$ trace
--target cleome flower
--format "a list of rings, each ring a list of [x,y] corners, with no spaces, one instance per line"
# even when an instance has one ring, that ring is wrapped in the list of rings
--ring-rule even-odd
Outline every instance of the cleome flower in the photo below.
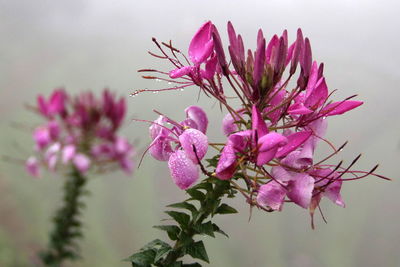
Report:
[[[157,73],[153,76],[142,76],[147,79],[158,79],[176,85],[170,88],[136,90],[133,95],[148,91],[153,92],[182,89],[194,85],[198,86],[207,97],[214,98],[226,113],[221,124],[222,131],[226,138],[223,143],[208,142],[205,132],[204,123],[199,123],[200,118],[207,118],[200,108],[191,107],[186,110],[187,116],[185,121],[177,123],[164,116],[160,116],[150,127],[151,144],[149,149],[151,154],[155,159],[169,162],[170,171],[175,183],[182,189],[187,189],[198,180],[200,168],[205,175],[230,181],[232,188],[241,193],[250,205],[268,211],[282,210],[284,203],[293,203],[308,210],[312,216],[324,196],[339,206],[344,207],[344,202],[340,193],[344,181],[356,180],[372,175],[385,179],[389,179],[375,173],[377,165],[370,171],[359,171],[351,169],[360,157],[358,155],[348,167],[342,167],[342,161],[335,165],[329,162],[343,149],[347,142],[338,149],[325,138],[329,117],[341,115],[362,105],[363,101],[353,100],[356,96],[351,96],[341,100],[333,100],[334,91],[330,91],[324,72],[324,64],[313,59],[310,41],[299,28],[294,41],[289,42],[288,32],[284,30],[281,35],[273,35],[270,39],[266,39],[261,28],[257,33],[255,50],[246,49],[242,36],[236,32],[231,22],[227,24],[228,43],[225,49],[216,26],[207,20],[192,37],[188,51],[188,58],[170,43],[160,43],[154,38],[152,39],[163,55],[150,54],[156,57],[170,61],[174,67],[167,71],[144,69],[139,72]],[[211,170],[205,170],[200,161],[207,152],[207,144],[217,150],[217,154],[209,160]],[[333,151],[321,159],[315,159],[314,155],[319,143],[326,143]],[[50,133],[38,133],[38,139],[45,139]],[[188,112],[197,110],[198,118],[194,119]],[[166,128],[165,123],[173,124],[172,128]],[[240,186],[238,181],[242,181],[245,186]]]
[[[127,173],[131,173],[133,169],[133,161],[134,149],[125,138],[117,134],[126,112],[125,102],[123,98],[118,99],[108,90],[104,90],[101,97],[97,98],[90,92],[82,93],[74,97],[69,95],[62,89],[55,89],[47,101],[43,96],[39,95],[37,99],[37,105],[35,109],[46,121],[43,125],[37,126],[33,133],[33,138],[35,142],[35,156],[31,156],[26,162],[26,169],[32,176],[39,176],[41,166],[54,172],[63,166],[73,165],[82,175],[93,168],[103,171],[116,165]]]
[[[191,106],[185,109],[186,114],[186,118],[183,122],[178,123],[162,115],[150,125],[150,135],[152,142],[149,147],[149,151],[152,157],[160,161],[168,161],[168,166],[174,182],[179,188],[186,189],[193,185],[199,178],[199,164],[206,154],[208,149],[208,139],[206,135],[208,124],[208,119],[206,113],[199,106]],[[174,126],[170,129],[163,125],[167,123]]]

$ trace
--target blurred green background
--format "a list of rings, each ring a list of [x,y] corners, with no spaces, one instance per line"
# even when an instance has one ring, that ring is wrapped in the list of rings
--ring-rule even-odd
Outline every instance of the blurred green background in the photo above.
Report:
[[[318,216],[316,230],[311,230],[308,212],[300,208],[286,205],[283,211],[269,214],[254,210],[252,220],[248,222],[248,208],[240,196],[231,204],[240,210],[240,214],[216,219],[230,237],[206,238],[205,243],[208,248],[212,266],[277,266],[309,267],[330,266],[400,266],[400,188],[398,180],[400,153],[400,121],[398,107],[400,77],[399,34],[400,20],[398,16],[400,5],[397,1],[312,1],[302,0],[238,1],[188,1],[105,1],[101,0],[79,1],[14,1],[0,0],[0,154],[24,160],[30,155],[33,144],[30,133],[15,126],[16,122],[30,128],[40,121],[28,112],[22,105],[34,102],[38,92],[47,95],[55,87],[64,86],[70,93],[88,89],[100,92],[105,86],[127,96],[135,89],[166,86],[152,81],[142,80],[136,70],[141,68],[156,67],[166,70],[170,67],[147,55],[147,50],[155,50],[151,41],[152,36],[165,41],[171,39],[185,52],[194,31],[209,18],[219,27],[223,40],[227,41],[225,27],[227,20],[231,20],[249,48],[254,48],[258,28],[263,28],[266,36],[288,29],[291,42],[295,37],[295,31],[299,26],[311,40],[314,58],[326,64],[325,76],[331,89],[339,89],[336,98],[357,94],[366,103],[354,112],[330,120],[328,137],[338,145],[349,139],[350,143],[339,157],[350,162],[360,151],[364,156],[356,168],[369,170],[376,162],[381,163],[379,172],[395,179],[391,183],[371,177],[364,180],[345,184],[342,194],[347,206],[344,210],[324,200],[322,206],[328,221],[325,225]],[[165,163],[157,162],[146,156],[141,168],[130,178],[118,173],[109,176],[93,177],[88,186],[92,194],[86,198],[87,208],[84,217],[86,237],[82,244],[83,261],[69,266],[129,266],[121,261],[148,241],[163,234],[150,227],[166,217],[161,213],[166,204],[185,198],[184,194],[172,183]],[[47,173],[42,179],[33,179],[25,173],[21,163],[1,161],[0,166],[0,267],[37,266],[36,252],[47,243],[47,234],[51,226],[49,217],[59,205],[62,178]],[[147,135],[148,125],[130,121],[130,118],[154,119],[153,107],[179,120],[184,117],[183,108],[195,104],[205,107],[210,117],[210,140],[224,141],[219,125],[222,115],[214,102],[203,96],[197,101],[198,88],[189,88],[184,91],[168,92],[160,94],[144,94],[128,99],[129,114],[123,133],[136,143],[139,157],[149,141]],[[320,154],[328,149],[322,144]]]

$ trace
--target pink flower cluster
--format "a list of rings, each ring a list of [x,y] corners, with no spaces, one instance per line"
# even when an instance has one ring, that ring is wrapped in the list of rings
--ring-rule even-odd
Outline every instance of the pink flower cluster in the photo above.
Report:
[[[185,110],[186,114],[186,119],[178,123],[165,116],[161,115],[157,120],[155,120],[150,128],[150,136],[152,140],[149,151],[153,158],[162,161],[168,161],[168,165],[170,170],[171,175],[176,185],[182,189],[186,189],[198,180],[199,176],[199,162],[206,155],[208,148],[208,139],[206,135],[208,124],[208,119],[205,112],[199,107],[195,106],[190,106]],[[166,123],[172,124],[172,128],[170,129],[163,125]]]
[[[38,126],[34,131],[33,136],[35,143],[36,156],[31,156],[26,162],[26,169],[32,176],[39,176],[39,169],[41,165],[53,172],[62,165],[68,166],[72,165],[83,174],[95,166],[101,171],[116,164],[127,173],[131,173],[133,168],[133,158],[134,151],[132,145],[124,138],[116,134],[121,125],[126,111],[124,98],[117,99],[109,90],[104,90],[102,97],[97,98],[90,92],[82,93],[75,97],[68,95],[64,89],[56,89],[47,100],[42,96],[38,95],[36,111],[47,121],[42,125]]]
[[[174,87],[157,90],[147,89],[134,92],[175,90],[194,85],[198,85],[206,95],[215,99],[228,111],[222,122],[222,129],[228,140],[223,144],[215,143],[208,144],[218,150],[216,168],[208,173],[199,161],[207,152],[205,130],[197,123],[173,123],[171,119],[160,117],[150,128],[152,143],[150,147],[151,153],[158,160],[169,160],[169,167],[174,181],[182,190],[190,187],[198,178],[198,164],[205,175],[216,177],[223,180],[245,180],[245,188],[238,186],[236,182],[232,183],[233,187],[242,193],[250,204],[268,211],[281,210],[284,202],[292,202],[304,208],[309,208],[312,215],[323,195],[339,206],[345,207],[340,193],[343,181],[360,179],[370,174],[385,178],[374,173],[376,166],[369,172],[351,170],[358,157],[348,167],[342,167],[342,162],[336,165],[326,163],[344,147],[336,148],[324,138],[327,126],[327,118],[337,115],[341,115],[363,104],[363,102],[351,100],[355,95],[339,101],[332,101],[324,75],[324,65],[313,60],[309,38],[305,38],[299,28],[295,42],[289,44],[287,30],[283,31],[281,36],[275,35],[267,42],[262,31],[258,30],[256,51],[246,50],[241,35],[237,35],[231,23],[227,27],[229,42],[228,48],[229,60],[216,27],[208,20],[195,34],[189,46],[189,60],[171,44],[159,43],[153,39],[162,54],[153,56],[169,60],[174,66],[173,70],[166,72],[150,69],[140,70],[144,72],[153,72],[169,77],[143,76],[148,79],[159,79],[172,83],[176,83]],[[317,144],[321,141],[326,143],[332,148],[332,152],[320,161],[313,159]],[[232,92],[241,103],[241,107],[233,107],[230,102]],[[171,131],[163,126],[164,121],[175,125]],[[226,84],[221,81],[225,78],[232,91],[225,90]],[[205,112],[201,111],[201,117],[206,118]],[[171,147],[170,142],[177,144],[175,148]],[[345,174],[353,177],[344,178]]]

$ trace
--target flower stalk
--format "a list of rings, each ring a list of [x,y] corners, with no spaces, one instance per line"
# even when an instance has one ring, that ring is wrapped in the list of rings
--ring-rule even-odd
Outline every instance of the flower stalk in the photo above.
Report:
[[[69,174],[63,188],[64,194],[62,207],[57,211],[53,221],[54,227],[49,236],[50,236],[48,247],[40,253],[40,257],[45,265],[54,267],[61,266],[64,261],[69,260],[76,260],[80,258],[79,249],[76,241],[83,236],[81,227],[82,225],[80,218],[82,210],[85,206],[82,200],[83,196],[89,192],[84,188],[88,179],[79,172],[74,167]]]

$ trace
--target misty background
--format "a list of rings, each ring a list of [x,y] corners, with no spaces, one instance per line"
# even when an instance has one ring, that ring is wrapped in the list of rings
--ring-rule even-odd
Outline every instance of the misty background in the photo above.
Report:
[[[257,31],[262,28],[267,39],[288,29],[290,42],[294,41],[297,28],[301,27],[305,36],[310,37],[314,59],[325,64],[325,74],[330,90],[339,89],[334,98],[339,99],[355,94],[366,104],[346,115],[330,118],[327,137],[337,145],[350,141],[344,151],[335,159],[350,162],[361,152],[363,156],[355,168],[367,171],[380,162],[379,173],[394,179],[391,183],[370,176],[364,180],[345,183],[341,191],[347,207],[343,209],[326,200],[321,203],[328,225],[317,215],[317,230],[311,230],[308,212],[297,206],[285,205],[284,210],[270,214],[255,210],[249,223],[249,209],[240,195],[230,204],[239,210],[240,214],[216,217],[216,221],[230,237],[204,238],[212,266],[222,267],[261,266],[287,267],[374,266],[400,266],[400,187],[399,183],[400,159],[400,139],[399,96],[400,72],[399,1],[344,1],[271,0],[255,1],[223,0],[109,1],[99,0],[77,1],[22,1],[0,0],[0,154],[23,160],[31,154],[33,143],[30,133],[15,127],[16,123],[31,127],[42,121],[24,108],[24,104],[35,103],[37,93],[48,95],[55,87],[65,87],[70,94],[90,89],[99,94],[105,86],[126,97],[129,110],[123,134],[136,144],[138,159],[149,143],[148,125],[129,120],[133,118],[152,120],[158,116],[151,111],[155,108],[179,121],[184,118],[184,109],[190,105],[199,105],[206,109],[210,119],[209,138],[216,142],[224,140],[221,130],[221,112],[215,102],[202,95],[197,102],[198,88],[190,87],[185,90],[128,97],[135,89],[167,87],[169,85],[141,79],[137,69],[152,67],[168,71],[172,67],[147,54],[148,50],[156,51],[150,37],[163,41],[173,40],[175,46],[186,52],[191,38],[200,25],[210,19],[219,29],[223,42],[227,45],[226,24],[230,19],[238,32],[243,35],[246,48],[254,49]],[[147,155],[141,167],[130,178],[121,173],[92,177],[88,185],[91,195],[86,197],[87,208],[83,218],[86,236],[81,245],[84,259],[69,266],[130,266],[121,261],[152,239],[166,236],[150,226],[160,224],[165,205],[187,197],[172,182],[165,162],[157,162]],[[28,177],[21,163],[0,161],[0,266],[34,266],[35,253],[47,243],[47,234],[51,227],[51,217],[60,204],[62,178],[47,172],[41,180]],[[321,154],[329,150],[321,143]]]

